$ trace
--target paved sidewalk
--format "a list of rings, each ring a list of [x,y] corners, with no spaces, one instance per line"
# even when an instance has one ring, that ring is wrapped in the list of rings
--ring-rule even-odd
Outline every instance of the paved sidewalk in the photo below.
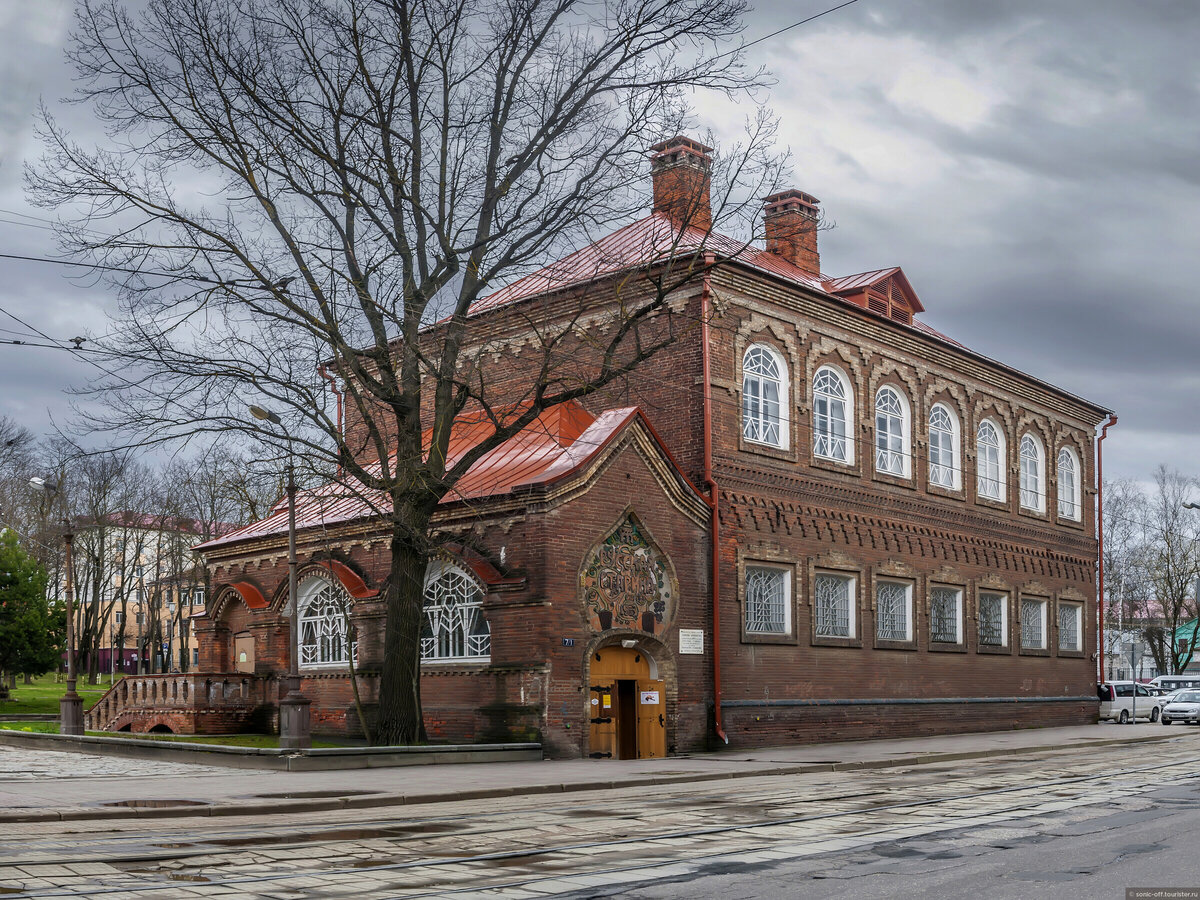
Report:
[[[1154,741],[1193,742],[1200,748],[1197,732],[1185,726],[1099,725],[838,743],[697,754],[654,760],[605,761],[566,760],[303,772],[258,771],[0,747],[0,823],[126,817],[262,815],[350,808],[362,808],[570,791],[603,790],[640,784],[679,783],[808,772],[918,765],[1054,749],[1148,742],[1147,754],[1153,754]]]

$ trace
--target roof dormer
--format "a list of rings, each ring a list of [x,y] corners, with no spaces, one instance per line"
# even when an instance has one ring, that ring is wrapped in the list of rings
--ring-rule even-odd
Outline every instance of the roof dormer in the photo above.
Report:
[[[848,301],[886,317],[905,324],[912,324],[915,313],[923,312],[924,308],[901,269],[897,267],[885,269],[832,279],[824,285],[828,292],[842,297]]]

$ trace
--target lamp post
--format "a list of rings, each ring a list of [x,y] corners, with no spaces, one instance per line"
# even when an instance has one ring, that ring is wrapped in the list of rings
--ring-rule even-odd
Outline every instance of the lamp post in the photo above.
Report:
[[[289,665],[286,683],[286,692],[280,699],[280,748],[285,749],[308,749],[311,745],[310,701],[301,695],[298,662],[300,643],[297,588],[296,519],[296,486],[294,474],[294,455],[291,436],[282,426],[282,421],[276,413],[251,404],[249,411],[255,418],[276,425],[288,440],[287,486],[288,508],[288,601],[290,608],[290,632]]]
[[[75,644],[74,625],[74,590],[72,545],[74,536],[68,515],[64,520],[66,527],[63,536],[65,551],[65,592],[67,607],[67,689],[60,701],[60,734],[80,736],[84,734],[82,700],[76,691]],[[39,477],[30,479],[30,486],[51,496],[59,492],[59,485]]]

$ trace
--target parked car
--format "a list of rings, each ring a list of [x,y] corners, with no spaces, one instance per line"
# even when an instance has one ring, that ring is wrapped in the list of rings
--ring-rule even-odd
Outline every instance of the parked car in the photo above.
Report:
[[[1178,721],[1189,723],[1195,723],[1200,722],[1200,691],[1185,689],[1178,692],[1164,705],[1161,716],[1161,720],[1164,725],[1169,725],[1173,722]]]
[[[1150,687],[1170,692],[1185,688],[1200,690],[1200,675],[1191,674],[1183,675],[1165,675],[1156,677],[1149,682]]]
[[[1100,701],[1099,716],[1100,720],[1111,720],[1126,724],[1135,717],[1147,719],[1151,722],[1157,722],[1160,716],[1163,698],[1154,695],[1146,685],[1129,681],[1119,681],[1098,684],[1097,691]]]

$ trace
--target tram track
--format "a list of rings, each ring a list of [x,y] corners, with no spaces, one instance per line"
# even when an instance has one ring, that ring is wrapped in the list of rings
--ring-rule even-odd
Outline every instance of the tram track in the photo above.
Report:
[[[363,865],[296,870],[197,880],[193,887],[245,888],[252,885],[277,884],[313,876],[354,878],[368,871],[375,874],[394,872],[400,874],[419,869],[436,870],[452,866],[497,866],[536,862],[594,851],[643,845],[650,849],[669,841],[695,841],[722,835],[767,833],[771,829],[858,817],[863,818],[919,809],[967,804],[987,798],[1036,792],[1052,800],[1051,792],[1063,793],[1080,806],[1103,801],[1103,794],[1091,800],[1069,788],[1107,780],[1131,778],[1183,767],[1185,771],[1151,784],[1186,781],[1200,777],[1195,770],[1200,757],[1188,757],[1154,764],[1113,769],[934,797],[925,796],[888,803],[699,827],[678,828],[621,837],[543,844],[493,852],[423,856],[396,862],[374,862]],[[376,828],[402,829],[415,837],[432,825],[496,819],[511,815],[509,810],[405,820],[381,819],[308,827],[305,836],[317,835],[316,840],[288,840],[290,834],[260,834],[259,850],[302,843],[306,848],[333,847],[346,842],[346,829],[362,832]],[[246,830],[230,829],[223,838],[213,834],[197,840],[195,848],[175,847],[164,853],[106,854],[106,861],[126,866],[235,855],[245,846],[220,847],[222,840],[239,841]],[[108,886],[88,884],[87,896],[160,892],[188,877],[174,872],[145,872],[156,880]],[[63,886],[30,890],[20,895],[35,898],[79,896],[79,887]],[[988,810],[989,815],[1017,814],[1031,807],[1028,799],[1018,803]],[[448,839],[479,837],[486,831],[452,828],[441,832]],[[689,860],[726,857],[752,851],[743,846],[735,851],[688,856]],[[647,860],[636,868],[650,869],[680,862],[678,857],[660,861]],[[895,825],[874,831],[858,832],[855,837],[869,843],[873,834],[883,835]],[[414,894],[404,891],[406,897],[455,894],[459,889],[441,888],[433,894]],[[538,879],[527,879],[487,885],[486,889],[525,884]],[[692,806],[712,809],[712,801],[699,798]],[[929,789],[918,785],[905,789],[909,792]],[[14,868],[11,863],[0,869],[0,880],[5,879],[4,868]],[[672,810],[677,815],[686,815],[686,808]],[[91,854],[80,862],[95,861]],[[478,886],[460,890],[481,890]]]

